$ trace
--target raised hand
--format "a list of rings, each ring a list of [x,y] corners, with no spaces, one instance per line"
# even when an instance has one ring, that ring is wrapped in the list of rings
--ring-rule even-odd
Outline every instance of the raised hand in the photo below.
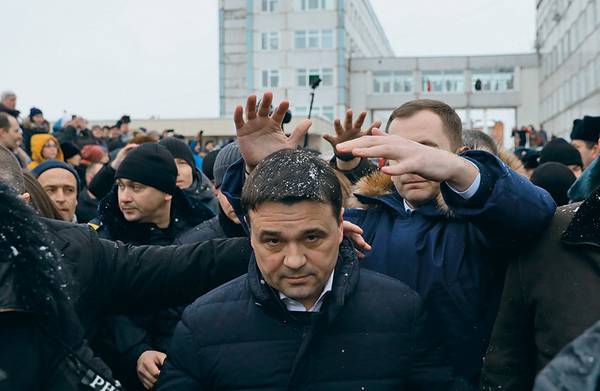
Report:
[[[336,150],[336,146],[341,143],[361,137],[365,135],[371,135],[372,130],[381,126],[381,121],[376,121],[371,124],[366,131],[361,130],[367,114],[366,112],[361,112],[354,123],[352,122],[353,118],[352,110],[348,110],[346,113],[343,127],[340,119],[335,119],[334,124],[335,136],[328,134],[324,135],[323,138],[330,143],[336,154],[338,153]]]
[[[389,165],[382,168],[381,171],[389,175],[397,176],[405,174],[419,175],[425,179],[438,182],[446,182],[455,189],[459,191],[464,191],[473,183],[479,171],[473,164],[453,153],[421,144],[400,136],[389,135],[374,128],[371,136],[366,136],[336,145],[339,153],[351,153],[357,157],[365,157],[384,158],[389,160]]]
[[[257,99],[255,95],[251,95],[247,99],[245,110],[241,106],[237,106],[234,112],[234,120],[240,151],[248,168],[252,169],[261,161],[270,154],[279,150],[296,148],[308,131],[311,125],[311,120],[304,120],[293,130],[290,136],[286,136],[283,131],[281,125],[290,102],[283,100],[269,117],[269,112],[273,97],[272,92],[266,92],[263,96],[257,111],[256,103]],[[244,110],[246,119],[244,121]]]

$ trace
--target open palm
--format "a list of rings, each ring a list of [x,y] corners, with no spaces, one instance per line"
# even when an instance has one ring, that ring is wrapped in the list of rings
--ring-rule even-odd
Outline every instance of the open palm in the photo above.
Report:
[[[263,96],[257,111],[256,103],[257,99],[254,94],[247,98],[245,110],[241,106],[237,106],[234,112],[234,120],[240,151],[248,167],[252,168],[269,155],[277,151],[284,149],[296,148],[308,131],[311,125],[311,120],[302,121],[292,132],[290,136],[286,136],[281,126],[285,114],[289,106],[289,102],[283,100],[270,116],[269,112],[273,98],[272,92],[266,92]],[[246,118],[244,121],[244,113]]]

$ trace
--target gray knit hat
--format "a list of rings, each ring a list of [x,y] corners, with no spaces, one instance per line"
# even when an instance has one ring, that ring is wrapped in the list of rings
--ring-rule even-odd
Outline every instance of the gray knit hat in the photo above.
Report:
[[[221,149],[218,153],[213,167],[214,183],[217,188],[221,186],[226,172],[228,168],[236,162],[242,157],[237,143],[233,142]]]

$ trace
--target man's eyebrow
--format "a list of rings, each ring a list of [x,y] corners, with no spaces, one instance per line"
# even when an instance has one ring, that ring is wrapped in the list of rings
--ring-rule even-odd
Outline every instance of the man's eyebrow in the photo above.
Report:
[[[280,236],[281,234],[281,232],[280,231],[268,230],[264,230],[260,232],[260,237],[269,236]]]
[[[301,233],[304,235],[313,234],[324,234],[327,232],[321,228],[314,227],[303,230]]]

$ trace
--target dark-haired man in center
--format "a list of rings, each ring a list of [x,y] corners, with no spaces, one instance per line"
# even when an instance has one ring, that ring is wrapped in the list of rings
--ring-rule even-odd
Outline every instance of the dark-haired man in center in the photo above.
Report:
[[[469,151],[460,156],[456,153],[462,146],[462,123],[456,112],[445,103],[432,100],[418,100],[409,102],[394,110],[386,126],[387,134],[375,129],[372,135],[349,140],[348,133],[360,136],[365,133],[353,127],[351,117],[344,129],[338,129],[329,141],[337,147],[335,154],[352,164],[352,156],[386,158],[389,166],[357,183],[356,193],[363,209],[346,209],[345,217],[361,227],[367,240],[373,248],[361,262],[360,266],[400,280],[419,293],[435,327],[429,336],[443,341],[451,364],[458,373],[476,385],[500,298],[505,266],[524,242],[531,240],[547,226],[555,210],[555,205],[550,195],[510,169],[493,155],[482,151]],[[234,114],[239,146],[248,172],[273,151],[295,146],[304,136],[311,123],[301,123],[288,138],[279,126],[289,103],[284,100],[271,116],[268,109],[273,97],[267,92],[257,108],[255,95],[248,98],[244,120],[242,107],[238,106]],[[244,178],[244,161],[230,167],[223,189],[230,194],[233,206]],[[353,165],[358,166],[361,159],[355,158]]]
[[[325,162],[306,151],[287,149],[274,153],[257,166],[244,185],[242,201],[247,217],[253,251],[248,273],[206,295],[187,308],[177,328],[157,384],[157,390],[240,389],[311,389],[315,390],[382,389],[407,390],[450,390],[455,386],[450,369],[443,365],[440,351],[427,335],[422,303],[418,295],[401,282],[366,270],[361,271],[353,248],[343,237],[342,220],[343,215],[341,186],[333,169]]]

